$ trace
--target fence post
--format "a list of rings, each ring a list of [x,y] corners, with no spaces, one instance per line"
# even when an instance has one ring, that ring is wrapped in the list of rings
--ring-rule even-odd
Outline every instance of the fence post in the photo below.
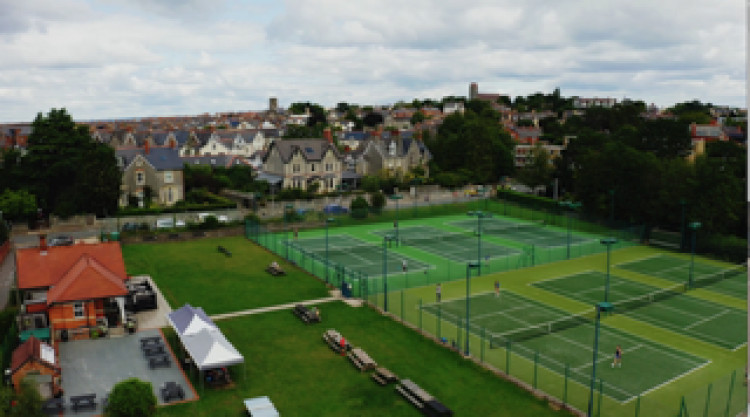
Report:
[[[483,364],[484,361],[485,347],[485,335],[486,331],[485,327],[482,327],[481,332],[481,343],[480,360]]]
[[[564,383],[563,396],[562,401],[563,399],[563,404],[567,404],[568,385],[569,375],[569,365],[570,364],[566,363],[564,373]]]
[[[731,406],[732,394],[735,382],[736,376],[736,370],[734,370],[731,377],[729,390],[725,412],[725,417],[728,417],[729,415],[730,410]]]
[[[708,417],[711,395],[712,387],[712,383],[709,383],[707,390],[707,394],[705,406],[704,411],[704,417]]]
[[[533,387],[536,391],[538,384],[537,385],[538,368],[538,364],[539,354],[538,350],[536,350],[534,356],[534,364],[533,383]]]
[[[600,379],[599,382],[599,391],[598,398],[597,413],[597,417],[601,417],[601,412],[603,393],[603,386],[604,384],[602,379]]]
[[[423,301],[421,297],[419,300],[419,328],[421,332],[423,329],[423,321],[422,323],[423,317],[423,311],[422,307]]]
[[[506,374],[510,376],[510,360],[511,344],[511,340],[507,338],[506,343]]]
[[[680,407],[678,415],[680,417],[688,417],[688,412],[687,407],[685,402],[685,398],[683,395],[681,399]]]

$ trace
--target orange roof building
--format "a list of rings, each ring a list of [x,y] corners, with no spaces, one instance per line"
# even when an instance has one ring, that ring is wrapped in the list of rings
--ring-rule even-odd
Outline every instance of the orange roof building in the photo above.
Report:
[[[12,384],[17,390],[22,380],[29,378],[33,380],[43,397],[48,397],[56,393],[59,389],[61,369],[57,364],[55,352],[52,347],[42,342],[34,336],[32,336],[14,350],[12,354],[10,371]]]

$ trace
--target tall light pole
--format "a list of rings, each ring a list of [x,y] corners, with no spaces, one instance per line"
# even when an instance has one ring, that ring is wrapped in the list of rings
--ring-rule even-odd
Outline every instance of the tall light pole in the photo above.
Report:
[[[604,302],[608,302],[609,285],[610,279],[610,251],[613,244],[617,243],[617,239],[611,237],[600,240],[601,244],[606,245],[607,249],[607,270],[605,286]]]
[[[387,312],[388,310],[388,300],[387,277],[387,272],[388,268],[387,263],[387,248],[388,242],[395,240],[394,236],[390,234],[384,235],[383,244],[383,275],[384,307],[384,311]]]
[[[283,218],[284,222],[285,245],[285,259],[289,261],[289,251],[288,232],[287,221],[288,223],[287,217],[289,214],[291,209],[293,209],[293,205],[292,204],[288,204],[284,206]]]
[[[466,213],[468,215],[477,217],[477,256],[478,272],[478,276],[481,275],[481,247],[482,225],[482,219],[492,217],[491,213],[479,211],[471,211]]]
[[[571,259],[571,246],[572,242],[571,221],[572,212],[580,207],[581,203],[575,203],[568,201],[562,201],[558,204],[566,210],[565,214],[567,219],[567,259]]]
[[[611,311],[613,307],[611,303],[605,302],[601,302],[596,305],[596,311],[595,334],[593,351],[592,374],[590,384],[590,392],[587,416],[592,417],[593,415],[593,395],[595,387],[597,358],[598,354],[598,343],[601,312],[606,312]]]
[[[395,238],[398,242],[399,236],[399,226],[398,222],[399,206],[399,200],[403,198],[403,196],[399,194],[394,194],[388,197],[388,198],[396,201],[396,212],[394,225],[395,231]]]
[[[327,218],[325,221],[325,257],[326,255],[325,263],[325,269],[326,271],[325,276],[327,285],[329,282],[329,231],[328,233],[329,224],[336,220],[333,218]]]
[[[691,254],[691,261],[690,266],[689,277],[688,288],[692,288],[694,283],[694,259],[696,243],[696,238],[697,230],[703,225],[699,222],[691,222],[688,226],[692,231]]]
[[[469,357],[469,344],[470,304],[470,280],[471,270],[475,269],[479,270],[480,266],[480,263],[476,263],[472,261],[467,263],[466,274],[466,302],[465,331],[465,346],[464,355]]]

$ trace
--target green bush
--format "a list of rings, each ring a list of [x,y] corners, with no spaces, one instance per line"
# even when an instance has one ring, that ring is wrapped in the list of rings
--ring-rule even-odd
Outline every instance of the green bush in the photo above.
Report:
[[[366,199],[361,196],[359,196],[352,201],[350,207],[351,214],[352,218],[359,219],[363,219],[367,217],[368,213],[369,205]]]
[[[157,400],[153,393],[152,383],[144,381],[135,378],[130,378],[116,384],[109,395],[108,402],[104,415],[108,417],[147,417],[156,415],[156,410]]]
[[[385,195],[381,192],[377,191],[370,194],[370,205],[376,212],[380,212],[385,205],[386,201]]]

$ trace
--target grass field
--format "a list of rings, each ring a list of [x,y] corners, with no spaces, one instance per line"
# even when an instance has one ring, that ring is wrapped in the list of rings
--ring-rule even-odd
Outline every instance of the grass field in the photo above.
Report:
[[[322,341],[322,333],[329,328],[336,328],[354,345],[362,348],[381,365],[387,367],[403,378],[410,378],[454,410],[457,415],[485,416],[504,415],[555,416],[571,414],[554,411],[543,401],[428,339],[369,308],[354,308],[339,302],[320,304],[323,322],[317,325],[305,325],[288,310],[217,321],[221,330],[246,359],[246,365],[231,368],[235,386],[227,389],[201,389],[193,374],[193,381],[202,399],[196,402],[159,408],[158,416],[243,416],[242,399],[268,394],[282,415],[361,416],[417,416],[422,414],[395,392],[393,386],[382,387],[374,383],[367,373],[361,373],[346,359],[333,353]],[[150,274],[174,308],[187,302],[205,308],[209,314],[266,306],[283,302],[313,298],[325,295],[327,289],[321,282],[255,245],[241,238],[221,238],[155,245],[149,244],[125,245],[123,252],[129,274]],[[262,270],[273,259],[280,261],[289,273],[285,277],[273,278]],[[229,259],[216,252],[217,244],[229,248],[234,255]],[[174,345],[176,338],[170,328],[164,331]],[[174,352],[182,351],[175,343]]]

